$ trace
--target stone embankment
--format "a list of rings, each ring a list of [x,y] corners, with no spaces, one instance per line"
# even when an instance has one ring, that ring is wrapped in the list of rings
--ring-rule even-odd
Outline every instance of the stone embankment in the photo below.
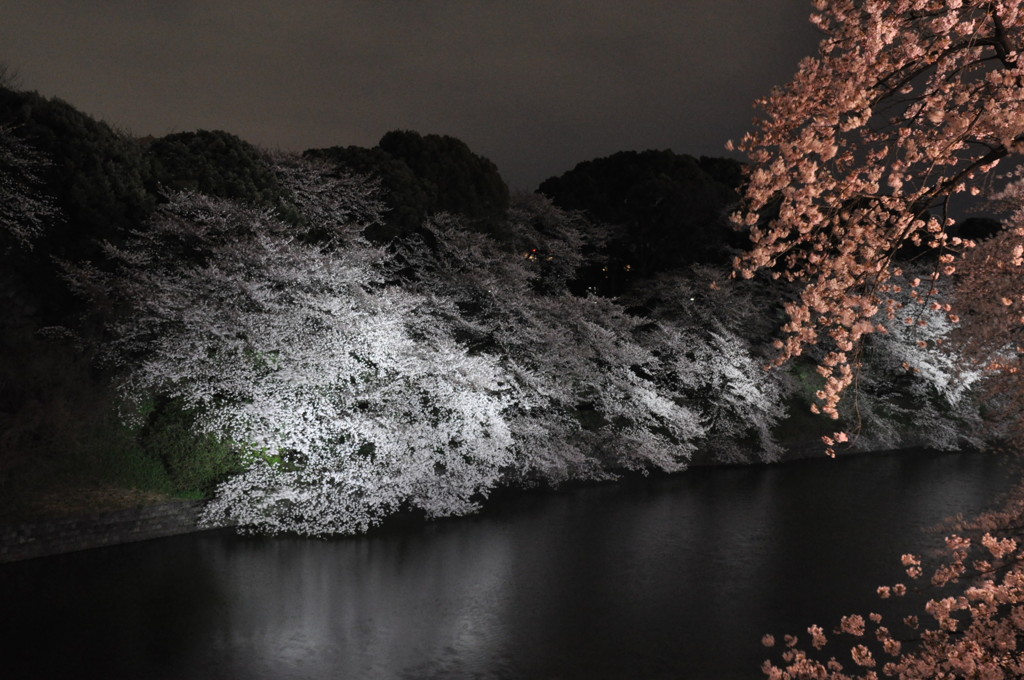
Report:
[[[202,501],[172,501],[146,506],[114,511],[90,514],[79,517],[0,526],[0,562],[9,562],[93,548],[189,533],[199,529],[198,522]]]

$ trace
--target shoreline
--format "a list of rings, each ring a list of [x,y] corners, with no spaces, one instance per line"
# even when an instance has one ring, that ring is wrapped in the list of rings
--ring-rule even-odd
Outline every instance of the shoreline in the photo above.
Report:
[[[171,500],[118,510],[93,512],[78,516],[0,525],[0,564],[15,562],[202,531],[214,530],[228,526],[200,527],[197,522],[204,500]],[[699,463],[691,465],[688,469],[702,469],[748,467],[766,467],[824,458],[824,447],[820,439],[792,442],[786,446],[786,452],[777,462],[723,463]],[[556,487],[510,488],[495,488],[487,500],[540,491],[547,493],[609,482],[581,480]],[[370,531],[385,530],[418,521],[415,512],[397,512]],[[890,451],[853,451],[839,454],[839,458],[885,454],[896,454],[903,451],[920,450],[919,446],[907,445]],[[617,482],[643,477],[642,473],[623,473]],[[648,476],[670,475],[651,471]]]

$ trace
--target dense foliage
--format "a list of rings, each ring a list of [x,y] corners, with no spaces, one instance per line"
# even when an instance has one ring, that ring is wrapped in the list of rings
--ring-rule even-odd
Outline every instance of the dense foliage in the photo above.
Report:
[[[738,200],[736,190],[741,180],[740,164],[727,159],[695,158],[670,151],[649,150],[641,152],[622,152],[578,164],[573,170],[541,182],[539,190],[563,209],[585,211],[594,222],[617,226],[616,233],[607,245],[608,263],[599,269],[582,272],[590,284],[601,290],[618,294],[637,278],[695,263],[726,263],[731,249],[740,240],[727,226],[723,211]]]
[[[31,250],[55,212],[52,199],[46,194],[45,185],[40,175],[47,165],[44,156],[20,138],[16,131],[10,126],[0,126],[0,222],[3,226],[0,236],[5,241],[0,248],[8,253],[14,248]]]
[[[268,154],[227,133],[198,131],[138,142],[58,103],[7,91],[10,100],[34,103],[33,125],[4,129],[4,190],[18,200],[4,226],[10,263],[40,251],[63,256],[49,268],[50,285],[69,288],[89,304],[54,311],[61,328],[39,329],[41,318],[15,313],[20,325],[4,331],[10,342],[32,336],[27,357],[63,352],[84,367],[97,357],[94,372],[54,371],[83,390],[117,394],[123,422],[117,465],[157,488],[209,494],[208,519],[233,518],[247,531],[360,532],[401,508],[436,516],[471,512],[496,486],[611,478],[625,471],[676,471],[699,462],[775,461],[785,451],[778,438],[806,437],[814,429],[792,421],[821,387],[806,365],[789,372],[765,372],[775,325],[796,290],[781,281],[730,281],[723,267],[694,261],[719,258],[728,246],[719,222],[737,179],[737,163],[657,152],[626,153],[584,164],[563,178],[584,209],[569,210],[542,194],[509,196],[493,166],[453,138],[394,131],[374,149],[329,149],[297,156]],[[878,425],[879,436],[859,446],[913,442],[915,419],[929,417],[932,446],[957,447],[977,418],[976,392],[950,390],[952,372],[938,345],[946,329],[925,345],[897,329],[867,355],[862,415]],[[92,230],[84,208],[62,194],[62,176],[51,170],[81,147],[96,157],[121,155],[139,177],[108,196],[90,196],[103,214],[116,215],[121,190],[142,192],[138,215]],[[646,248],[657,262],[610,286],[588,288],[585,277]],[[61,234],[75,226],[89,246],[80,252],[61,250]],[[78,164],[76,183],[103,183],[103,167]],[[16,445],[52,446],[57,440],[18,431]],[[28,421],[28,406],[11,405],[2,422]],[[43,386],[31,389],[33,413],[48,411]],[[62,116],[77,121],[79,137],[56,125]],[[15,366],[5,380],[29,390]],[[599,177],[599,189],[583,192],[584,176]],[[32,291],[15,276],[4,287]],[[669,228],[685,214],[687,230]],[[605,189],[612,202],[594,203]],[[96,399],[97,413],[112,402]]]
[[[396,244],[395,255],[363,239],[362,232],[383,213],[372,182],[284,156],[275,168],[304,221],[321,236],[312,242],[268,209],[189,192],[172,193],[144,229],[105,249],[112,272],[85,265],[68,268],[76,285],[123,310],[108,328],[113,340],[102,351],[119,372],[128,417],[156,398],[170,399],[196,416],[194,427],[205,437],[232,443],[243,470],[220,485],[206,512],[211,522],[230,518],[248,530],[323,533],[362,531],[399,508],[416,509],[431,517],[469,512],[498,484],[610,477],[622,469],[682,470],[696,446],[757,430],[763,457],[779,454],[770,432],[782,413],[778,383],[729,329],[673,328],[670,320],[646,323],[606,297],[575,297],[565,286],[569,275],[461,225],[455,217],[439,217],[423,226],[432,246],[420,237]],[[523,196],[511,212],[519,238],[575,261],[580,241],[571,230],[577,219],[538,197]],[[704,406],[711,399],[724,399],[721,409]]]
[[[150,212],[155,202],[145,185],[147,170],[142,146],[136,141],[87,116],[61,100],[44,98],[34,93],[18,92],[0,87],[0,124],[15,127],[20,138],[48,160],[40,175],[56,199],[64,219],[51,221],[45,234],[36,243],[36,247],[64,257],[93,247],[95,240],[116,238],[119,233],[139,224]]]
[[[147,183],[152,193],[158,194],[162,191],[193,191],[205,194],[274,207],[281,207],[287,195],[261,152],[236,136],[222,131],[200,131],[176,133],[151,140],[146,147],[146,159],[149,165]]]
[[[500,237],[504,215],[509,203],[509,191],[493,162],[472,152],[464,142],[446,135],[421,135],[413,131],[392,131],[385,134],[378,143],[379,148],[407,165],[420,180],[428,192],[431,202],[427,213],[448,212],[461,214],[480,231]]]
[[[386,133],[375,147],[369,149],[353,146],[306,150],[305,157],[331,161],[348,170],[377,177],[385,190],[384,200],[389,209],[379,226],[370,230],[367,235],[377,241],[385,241],[393,237],[415,232],[426,218],[440,212],[461,214],[470,228],[497,236],[505,236],[505,216],[509,203],[509,191],[493,162],[472,152],[464,142],[452,137],[397,130]]]
[[[365,236],[377,242],[386,242],[398,236],[414,232],[431,211],[432,200],[428,189],[404,161],[397,159],[378,147],[370,148],[350,146],[305,150],[303,157],[330,162],[348,171],[372,176],[378,179],[385,191],[382,199],[387,207],[381,224],[369,227]]]

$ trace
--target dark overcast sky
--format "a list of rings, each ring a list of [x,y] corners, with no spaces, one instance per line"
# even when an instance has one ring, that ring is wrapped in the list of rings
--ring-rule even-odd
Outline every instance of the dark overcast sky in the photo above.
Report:
[[[799,59],[814,52],[818,37],[809,23],[810,0],[363,0],[0,0],[0,59],[19,74],[21,87],[64,99],[89,114],[141,136],[202,128],[226,130],[265,147],[295,150],[336,145],[373,146],[390,128],[453,135],[496,163],[510,186],[527,189],[586,160],[622,150],[656,148],[697,155],[725,155],[724,142],[750,128],[753,100],[792,77]]]

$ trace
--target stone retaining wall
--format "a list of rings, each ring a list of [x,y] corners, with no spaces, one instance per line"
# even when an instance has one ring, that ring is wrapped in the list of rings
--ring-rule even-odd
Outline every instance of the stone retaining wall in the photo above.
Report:
[[[0,526],[0,562],[10,562],[92,548],[182,534],[198,530],[198,518],[203,501],[172,501],[138,508],[91,514],[74,518]]]

